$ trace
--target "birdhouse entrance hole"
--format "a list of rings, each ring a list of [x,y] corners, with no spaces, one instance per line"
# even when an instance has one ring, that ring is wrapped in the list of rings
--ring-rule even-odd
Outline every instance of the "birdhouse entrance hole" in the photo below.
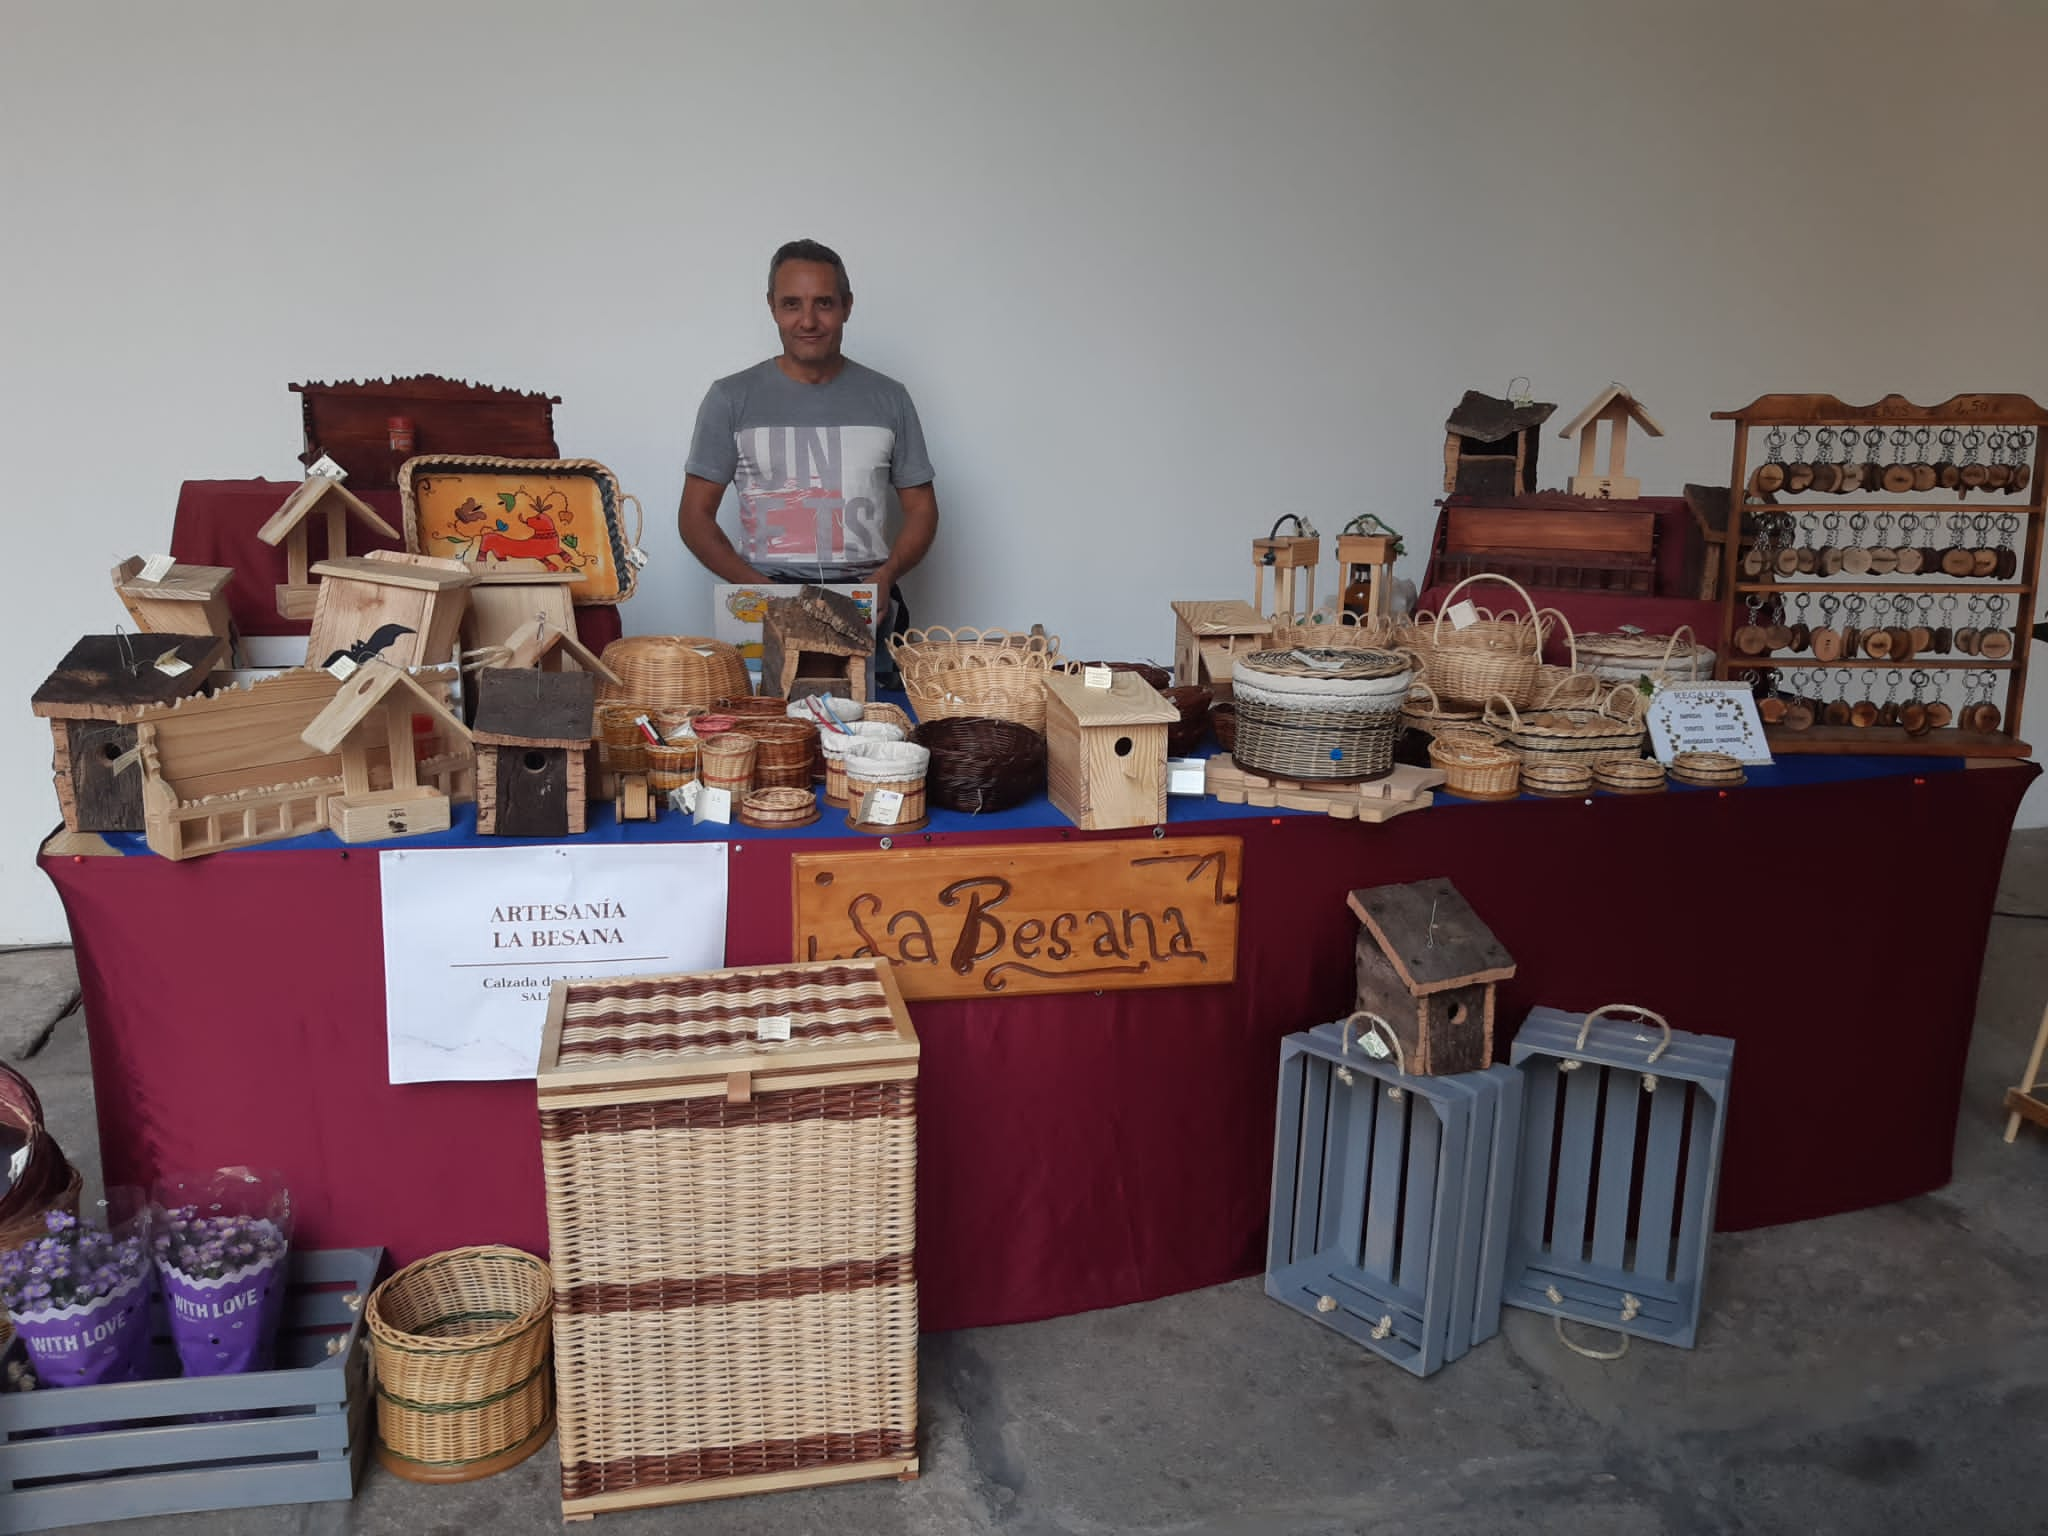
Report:
[[[1114,752],[1120,757],[1126,757],[1130,755],[1133,749],[1133,739],[1128,736],[1122,736],[1117,739],[1114,745]]]
[[[521,762],[522,766],[526,771],[537,773],[547,769],[547,757],[543,752],[536,750],[529,750],[522,755]]]

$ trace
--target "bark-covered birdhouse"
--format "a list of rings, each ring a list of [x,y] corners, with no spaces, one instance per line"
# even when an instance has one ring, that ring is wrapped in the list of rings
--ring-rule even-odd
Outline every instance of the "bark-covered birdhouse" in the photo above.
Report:
[[[1662,436],[1661,427],[1647,414],[1626,387],[1616,382],[1587,406],[1559,435],[1579,438],[1578,470],[1567,483],[1570,494],[1602,499],[1631,500],[1640,496],[1640,479],[1625,473],[1629,421],[1634,420],[1649,436]],[[1609,423],[1609,456],[1605,473],[1598,472],[1596,464],[1599,426],[1602,421]]]
[[[1445,1075],[1480,1070],[1491,1064],[1496,985],[1515,974],[1515,962],[1447,879],[1437,878],[1405,885],[1392,885],[1352,891],[1347,902],[1363,925],[1356,947],[1357,1010],[1385,1017],[1399,1038],[1406,1069],[1412,1075]]]
[[[477,827],[479,834],[526,837],[579,836],[586,828],[585,758],[593,739],[596,678],[593,673],[494,668],[477,673],[478,705],[471,735],[477,749]]]
[[[1539,430],[1556,409],[1555,404],[1494,398],[1469,390],[1446,422],[1444,491],[1448,494],[1461,494],[1493,499],[1531,494],[1536,488]]]
[[[794,596],[768,598],[763,620],[762,691],[793,701],[823,695],[866,701],[867,659],[873,649],[873,635],[867,619],[852,598],[814,586],[804,586]]]

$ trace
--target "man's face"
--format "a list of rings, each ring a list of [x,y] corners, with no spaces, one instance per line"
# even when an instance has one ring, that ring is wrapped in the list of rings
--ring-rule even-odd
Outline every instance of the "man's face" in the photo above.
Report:
[[[842,298],[838,290],[836,270],[828,263],[794,260],[784,262],[776,271],[770,305],[787,357],[803,363],[825,363],[839,356],[844,325],[851,306],[851,297]]]

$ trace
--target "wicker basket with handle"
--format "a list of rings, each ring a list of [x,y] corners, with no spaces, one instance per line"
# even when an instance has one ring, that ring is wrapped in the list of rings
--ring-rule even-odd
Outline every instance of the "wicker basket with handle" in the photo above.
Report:
[[[921,721],[966,716],[1012,720],[1042,734],[1045,729],[1045,677],[1052,671],[1072,672],[1078,670],[1073,664],[1050,659],[1044,653],[1002,652],[972,663],[960,665],[918,664],[904,668],[905,689]]]
[[[1514,753],[1487,736],[1465,730],[1441,729],[1430,742],[1429,755],[1432,765],[1446,773],[1445,789],[1466,798],[1503,799],[1518,793],[1521,763]]]
[[[617,685],[599,679],[597,697],[599,703],[622,702],[650,706],[707,706],[720,697],[749,694],[751,681],[739,652],[730,644],[710,638],[683,636],[633,636],[607,644],[601,659],[621,680]]]
[[[1713,677],[1717,655],[1712,648],[1698,643],[1690,626],[1682,625],[1669,636],[1620,632],[1589,634],[1578,638],[1577,649],[1579,667],[1608,682],[1631,682],[1646,676],[1654,682],[1686,683]]]
[[[1523,714],[1507,698],[1498,698],[1489,704],[1484,721],[1501,732],[1506,743],[1528,760],[1577,763],[1590,767],[1614,760],[1639,759],[1647,731],[1629,688],[1622,684],[1595,708],[1549,708]]]
[[[1060,641],[1059,636],[1013,632],[998,628],[932,626],[924,629],[913,628],[887,639],[888,650],[906,675],[913,667],[982,665],[1001,658],[1012,660],[1034,658],[1041,664],[1059,659]]]
[[[1461,580],[1446,596],[1430,632],[1427,670],[1433,687],[1441,700],[1454,705],[1483,704],[1499,694],[1519,708],[1535,701],[1546,629],[1528,592],[1510,579],[1483,573]],[[1476,581],[1500,581],[1513,588],[1529,606],[1529,622],[1505,627],[1481,623],[1460,630],[1445,624],[1458,593]]]

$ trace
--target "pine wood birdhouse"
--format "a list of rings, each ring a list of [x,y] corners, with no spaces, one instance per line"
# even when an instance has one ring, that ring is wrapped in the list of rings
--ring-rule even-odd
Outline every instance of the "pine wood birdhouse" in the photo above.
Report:
[[[535,670],[485,669],[477,674],[478,702],[473,737],[477,747],[477,829],[482,836],[559,837],[580,835],[586,828],[586,756],[593,740],[596,678],[591,671],[553,673]]]
[[[866,702],[867,660],[873,649],[872,633],[865,615],[851,598],[816,586],[804,586],[794,596],[767,598],[763,620],[762,691],[793,701],[824,694]]]
[[[451,823],[450,796],[441,789],[419,783],[415,715],[427,716],[444,739],[467,740],[470,733],[437,696],[402,666],[374,663],[360,667],[301,733],[301,740],[321,753],[340,753],[343,792],[328,805],[328,825],[343,842],[354,843],[445,830]],[[378,747],[387,749],[391,782],[389,789],[371,790],[371,753]]]
[[[1254,540],[1252,546],[1255,575],[1254,610],[1264,613],[1264,583],[1267,570],[1274,572],[1273,620],[1282,624],[1307,623],[1314,609],[1315,572],[1320,560],[1320,540],[1313,526],[1291,513],[1278,519],[1267,537]],[[1297,532],[1282,536],[1280,528],[1291,521]],[[1297,587],[1297,573],[1306,571],[1305,589]]]
[[[1651,436],[1663,436],[1661,427],[1647,414],[1626,387],[1616,382],[1587,406],[1559,435],[1579,438],[1578,471],[1567,482],[1570,494],[1603,499],[1630,500],[1640,496],[1640,480],[1626,473],[1628,424],[1633,419]],[[1609,423],[1609,454],[1605,474],[1596,470],[1598,428],[1602,421]]]
[[[1116,672],[1108,688],[1089,686],[1083,676],[1053,674],[1046,677],[1046,736],[1049,796],[1055,806],[1080,828],[1094,830],[1163,824],[1167,809],[1166,730],[1180,719],[1178,710],[1134,672]]]
[[[132,556],[113,568],[110,579],[136,627],[147,633],[194,634],[211,635],[233,645],[231,612],[225,590],[233,575],[233,569],[174,562],[154,580],[145,575],[147,564],[141,556]]]
[[[1347,902],[1363,926],[1356,944],[1357,1009],[1384,1017],[1396,1032],[1408,1073],[1424,1076],[1481,1070],[1491,1064],[1496,985],[1515,974],[1515,963],[1448,880],[1437,878],[1411,884],[1376,887],[1351,892]]]
[[[1446,421],[1444,492],[1448,495],[1460,494],[1492,500],[1531,493],[1535,489],[1539,430],[1557,408],[1554,404],[1515,399],[1502,399],[1468,391]]]
[[[386,538],[397,540],[402,536],[335,476],[312,473],[259,529],[257,537],[268,546],[286,545],[287,581],[275,590],[279,616],[292,620],[310,619],[315,610],[317,590],[310,561],[307,522],[318,511],[325,520],[325,555],[330,562],[347,556],[347,524],[352,517]]]
[[[1275,623],[1256,609],[1238,600],[1176,600],[1171,604],[1176,620],[1174,675],[1176,683],[1209,686],[1219,701],[1229,699],[1235,658],[1266,647]]]

